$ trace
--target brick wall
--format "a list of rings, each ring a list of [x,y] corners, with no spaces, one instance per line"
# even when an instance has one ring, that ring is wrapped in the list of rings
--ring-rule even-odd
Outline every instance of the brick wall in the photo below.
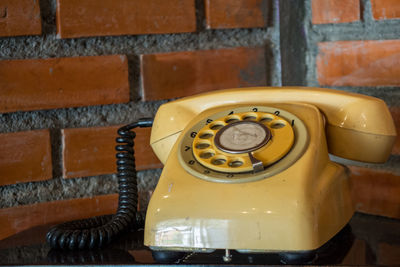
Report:
[[[151,0],[147,1],[135,0],[0,0],[0,239],[33,226],[115,212],[117,188],[114,145],[117,127],[143,117],[153,117],[160,104],[171,99],[206,91],[232,87],[280,85],[279,58],[279,34],[277,1],[259,0],[211,1],[187,0]],[[136,140],[137,166],[139,173],[140,207],[145,208],[150,194],[157,182],[162,166],[151,150],[149,144],[150,129],[139,129]]]
[[[117,127],[143,117],[152,117],[160,105],[170,99],[216,89],[264,85],[297,85],[329,87],[380,97],[388,103],[398,128],[400,128],[400,70],[399,66],[400,34],[399,4],[395,1],[345,0],[273,0],[203,0],[172,1],[150,0],[44,0],[28,1],[0,0],[0,239],[33,226],[102,214],[112,213],[116,208],[117,187],[114,172],[114,138]],[[398,139],[389,162],[383,165],[369,165],[346,161],[353,171],[353,191],[358,211],[400,219],[400,139]],[[139,130],[137,140],[140,204],[144,208],[161,172],[161,165],[149,148],[149,129]],[[45,210],[47,216],[39,216]]]

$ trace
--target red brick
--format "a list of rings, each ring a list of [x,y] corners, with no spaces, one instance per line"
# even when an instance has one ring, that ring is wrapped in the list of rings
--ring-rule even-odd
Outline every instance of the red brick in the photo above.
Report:
[[[398,0],[371,0],[372,9],[373,13],[373,17],[378,20],[391,19],[393,19],[400,18],[400,1]]]
[[[114,55],[114,56],[79,57],[67,58],[39,59],[19,60],[6,60],[0,61],[0,112],[7,112],[35,110],[74,107],[129,102],[128,62],[125,56]]]
[[[52,163],[50,139],[50,135],[48,130],[35,130],[33,131],[29,131],[13,133],[6,133],[0,134],[0,186],[25,182],[46,180],[52,178]]]
[[[387,266],[398,266],[400,262],[400,245],[396,244],[380,243],[378,246],[378,257],[377,263],[378,265]]]
[[[356,207],[356,210],[362,212],[377,215],[385,216],[400,219],[400,176],[384,171],[358,167],[350,167],[352,173],[351,180],[353,185],[352,192]]]
[[[99,175],[104,174],[116,173],[116,167],[115,150],[118,125],[110,127],[96,127],[88,128],[62,129],[63,151],[63,178],[70,178]],[[162,165],[153,152],[149,144],[150,140],[150,128],[140,128],[134,130],[137,134],[135,140],[135,150],[136,166],[137,170],[149,169],[162,167]]]
[[[142,75],[142,92],[144,100],[151,100],[168,99],[186,96],[217,89],[253,86],[265,86],[267,82],[266,77],[267,72],[265,54],[264,48],[241,48],[213,50],[202,50],[196,51],[141,55],[140,59]]]
[[[317,73],[319,84],[329,86],[400,86],[400,40],[384,40],[382,41],[350,41],[326,42],[318,44],[319,54],[317,57]]]
[[[105,195],[88,198],[83,198],[41,203],[0,209],[0,240],[8,237],[17,233],[36,226],[47,224],[52,224],[102,215],[115,213],[117,208],[118,200],[118,194],[113,194],[111,195]]]
[[[358,21],[360,20],[360,0],[312,0],[312,23],[315,24],[341,23],[344,23]]]
[[[148,1],[137,0],[57,0],[57,25],[58,33],[61,38],[71,38],[89,36],[123,35],[138,34],[154,34],[171,33],[192,32],[196,31],[195,0],[146,0]]]
[[[397,133],[397,138],[392,151],[392,154],[396,155],[400,155],[400,107],[392,107],[391,106],[390,111],[396,127]]]
[[[39,0],[0,0],[0,37],[9,36],[32,35],[41,35],[41,20],[39,4]]]
[[[209,29],[234,28],[244,28],[265,27],[267,23],[267,0],[205,0],[206,20],[206,27]]]

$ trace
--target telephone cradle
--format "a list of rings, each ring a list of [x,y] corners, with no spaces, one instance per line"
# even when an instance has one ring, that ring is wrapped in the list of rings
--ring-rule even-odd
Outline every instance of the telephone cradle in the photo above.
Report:
[[[231,249],[242,253],[301,253],[315,250],[326,243],[346,226],[354,212],[351,196],[349,172],[345,166],[331,161],[329,154],[346,159],[364,162],[383,163],[389,158],[396,136],[396,130],[388,108],[382,100],[372,97],[330,89],[293,87],[257,87],[214,91],[184,98],[164,104],[160,107],[153,122],[150,143],[153,150],[164,166],[163,170],[147,209],[144,232],[144,244],[157,253],[178,255],[182,252],[210,252],[220,249],[225,250],[224,260],[229,262]]]

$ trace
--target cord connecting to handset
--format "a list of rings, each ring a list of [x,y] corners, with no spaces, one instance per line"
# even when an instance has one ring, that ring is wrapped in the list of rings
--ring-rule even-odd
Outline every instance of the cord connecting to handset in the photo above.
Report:
[[[51,248],[58,249],[72,250],[79,249],[90,249],[101,248],[108,244],[118,235],[129,228],[138,229],[144,226],[145,216],[145,212],[138,212],[137,207],[138,201],[137,176],[134,153],[134,140],[136,133],[132,130],[138,127],[142,128],[147,127],[151,127],[153,123],[153,119],[149,118],[144,118],[132,123],[124,126],[118,129],[118,136],[116,139],[117,145],[115,148],[117,152],[116,157],[119,194],[118,208],[115,215],[109,215],[99,216],[87,219],[68,222],[58,225],[50,229],[47,234],[46,239]]]

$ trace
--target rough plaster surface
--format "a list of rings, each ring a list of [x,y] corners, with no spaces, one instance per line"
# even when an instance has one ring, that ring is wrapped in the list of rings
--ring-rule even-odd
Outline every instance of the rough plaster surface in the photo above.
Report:
[[[128,55],[129,72],[131,87],[131,102],[127,104],[120,104],[49,110],[0,114],[0,133],[23,131],[35,129],[50,129],[51,133],[53,164],[53,179],[47,181],[18,184],[0,187],[0,208],[57,200],[86,197],[117,192],[117,180],[115,175],[108,175],[70,179],[61,179],[61,140],[60,129],[65,128],[104,126],[128,123],[142,117],[153,117],[160,105],[167,101],[141,102],[139,92],[140,81],[138,56],[142,54],[214,49],[241,47],[265,47],[269,56],[267,66],[270,71],[267,75],[271,85],[279,86],[281,84],[280,67],[279,36],[277,0],[270,1],[271,7],[269,27],[254,29],[205,30],[204,22],[203,5],[203,0],[196,0],[198,29],[197,33],[126,36],[102,37],[71,39],[58,39],[56,35],[55,16],[56,0],[40,0],[42,18],[43,34],[39,36],[26,36],[10,38],[0,38],[0,60],[9,59],[26,59],[60,57],[89,56],[117,54],[124,54]],[[162,170],[139,171],[139,191],[148,191],[154,189]]]
[[[116,175],[101,175],[103,176],[98,176],[70,179],[62,179],[60,178],[46,181],[25,183],[0,187],[0,196],[1,194],[0,208],[4,208],[13,206],[24,205],[40,202],[45,202],[63,199],[68,199],[88,197],[99,195],[118,193]],[[138,172],[138,191],[141,192],[149,191],[154,189],[161,173],[161,169],[157,169],[155,170],[149,170]],[[146,199],[146,195],[142,198]]]

